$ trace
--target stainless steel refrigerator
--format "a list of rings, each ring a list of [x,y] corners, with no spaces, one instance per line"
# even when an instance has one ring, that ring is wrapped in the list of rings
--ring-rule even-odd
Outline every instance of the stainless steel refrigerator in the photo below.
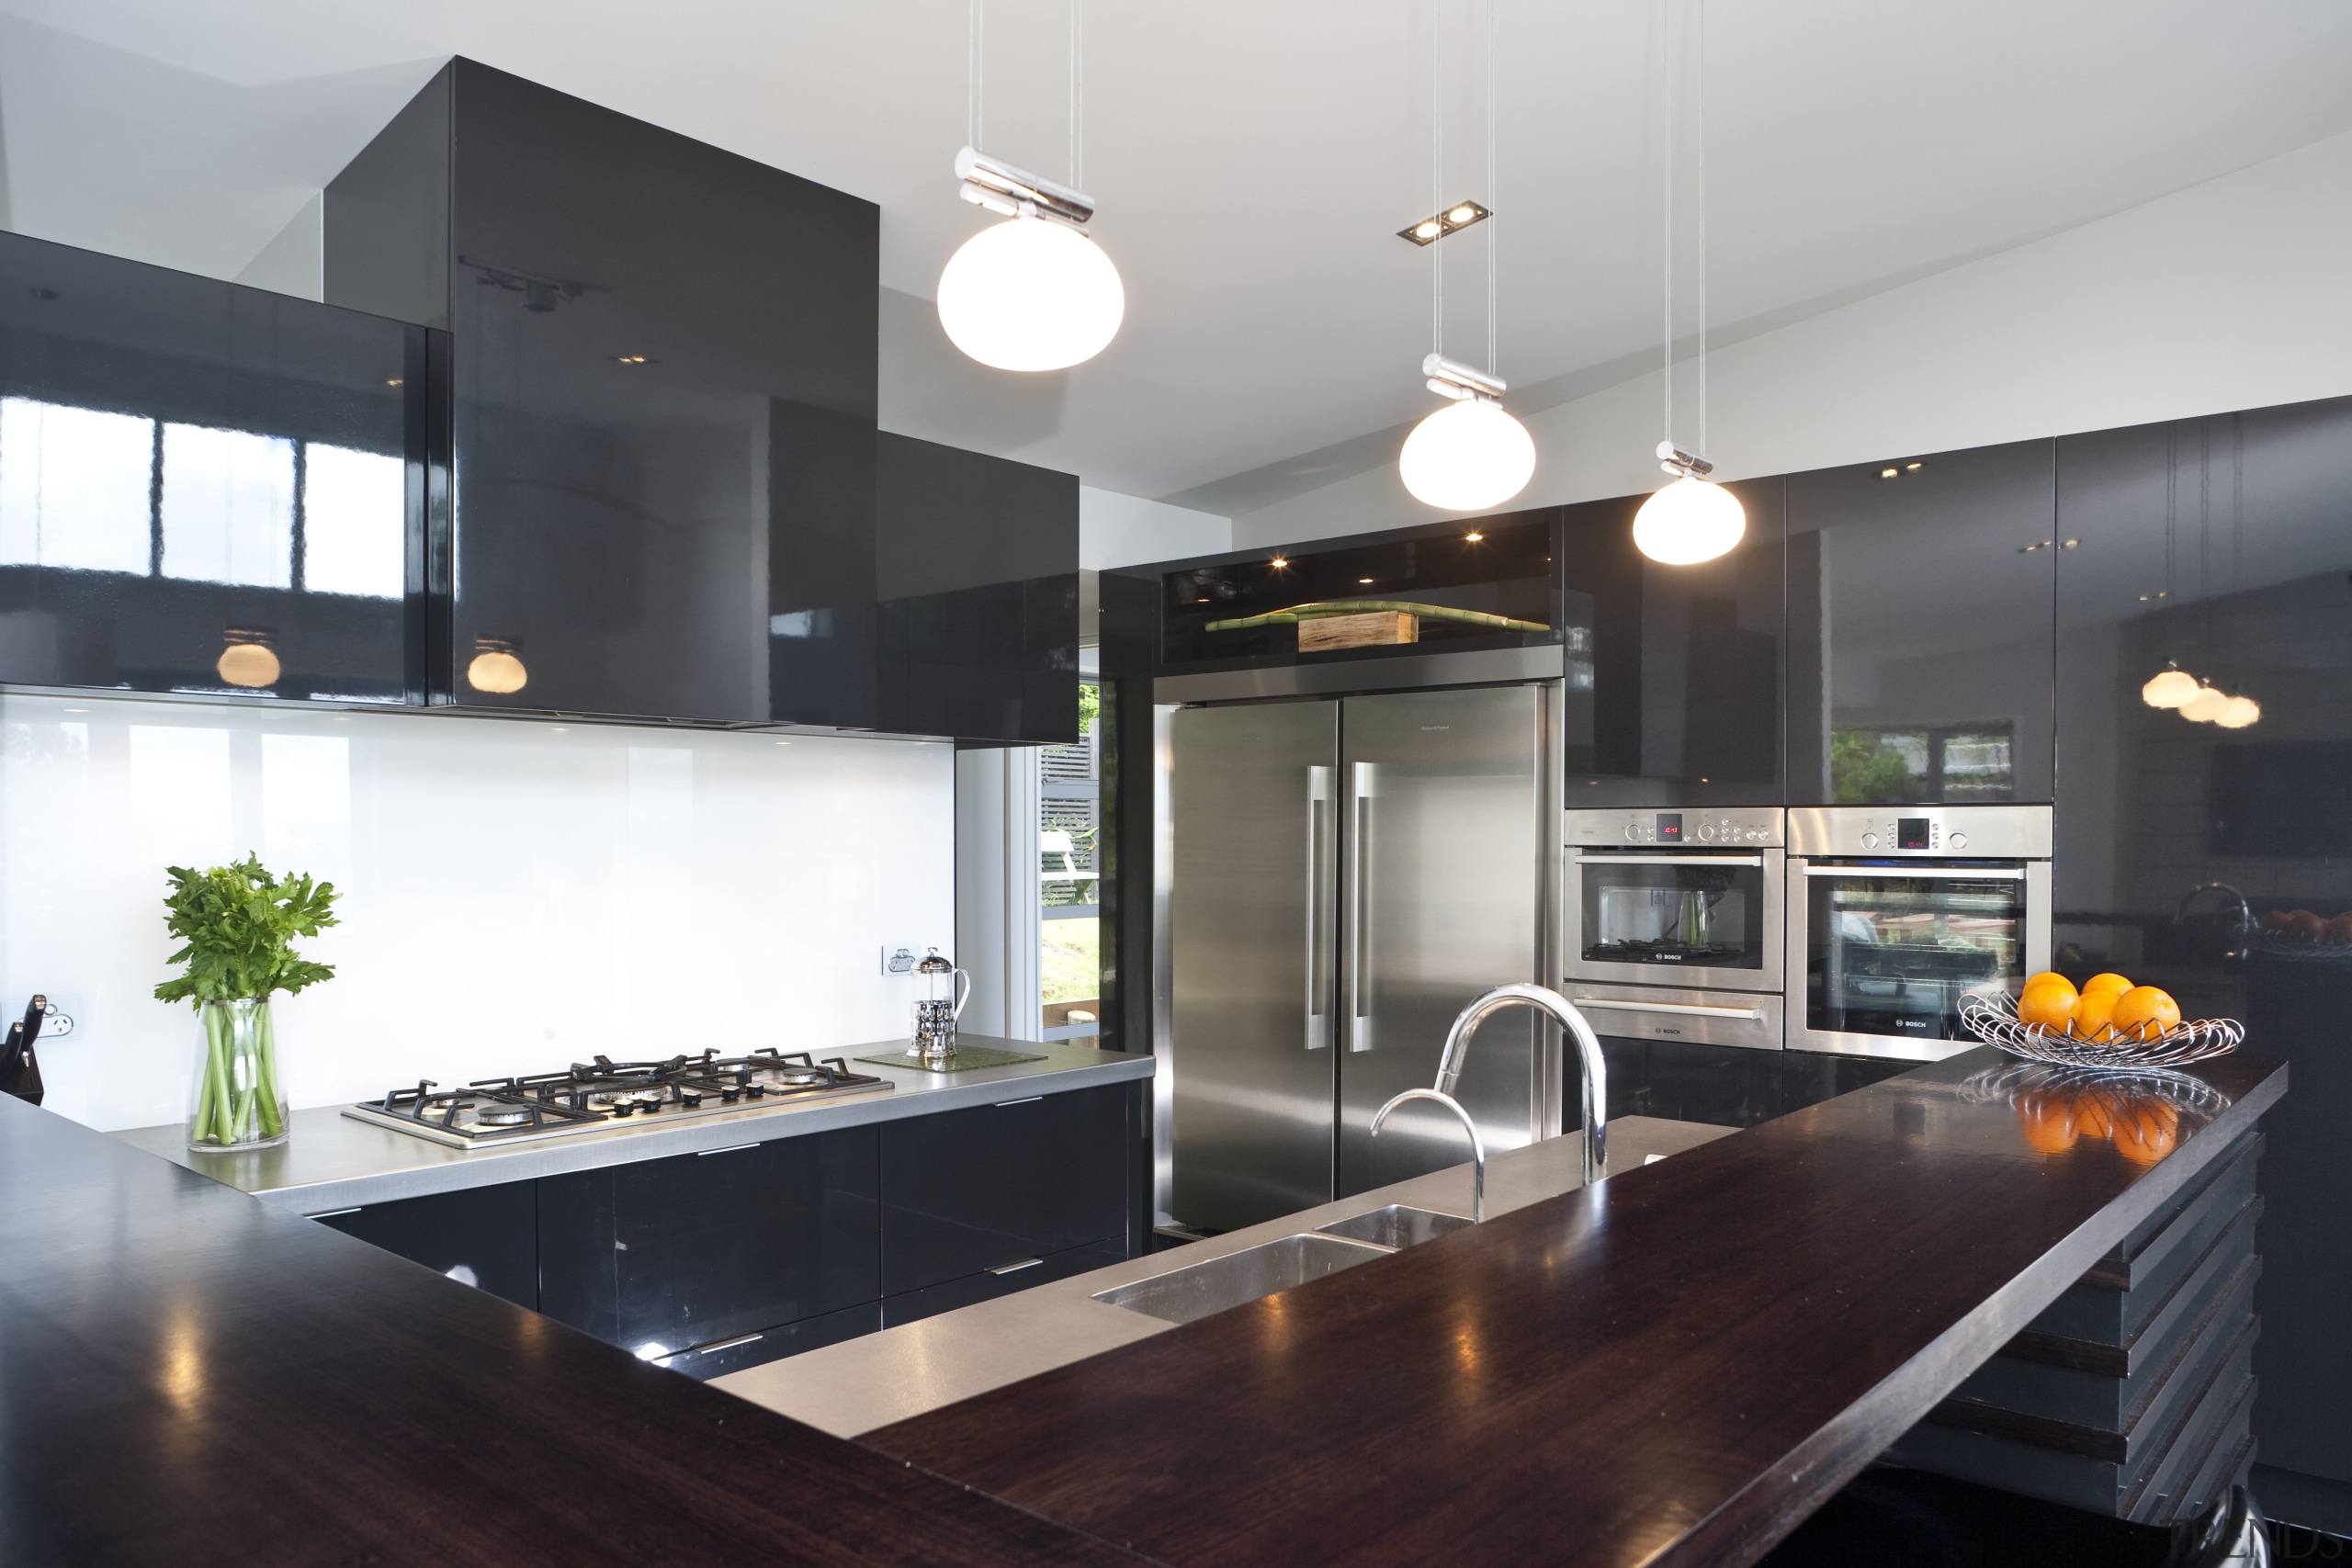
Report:
[[[1169,717],[1168,1046],[1170,1215],[1186,1226],[1230,1230],[1468,1159],[1459,1123],[1422,1105],[1407,1107],[1372,1138],[1371,1117],[1397,1090],[1430,1084],[1451,1021],[1480,991],[1509,981],[1553,984],[1559,854],[1557,682],[1181,708]],[[1458,1093],[1491,1150],[1517,1146],[1560,1130],[1560,1048],[1554,1025],[1517,1009],[1485,1024],[1473,1043]]]

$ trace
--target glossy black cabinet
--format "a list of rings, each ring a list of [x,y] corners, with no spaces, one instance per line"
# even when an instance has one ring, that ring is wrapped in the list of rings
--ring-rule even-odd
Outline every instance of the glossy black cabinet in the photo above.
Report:
[[[881,1280],[884,1296],[894,1297],[1104,1240],[1128,1244],[1136,1097],[1128,1085],[1114,1085],[1013,1099],[1001,1103],[888,1122],[881,1129]],[[1019,1289],[1022,1274],[997,1276]]]
[[[0,682],[401,704],[421,690],[422,671],[408,662],[423,581],[407,550],[424,497],[425,384],[436,335],[418,326],[0,232]]]
[[[1079,483],[1071,475],[884,432],[876,439],[873,576],[878,604],[879,727],[894,731],[1015,743],[1067,743],[1078,739],[1078,606]]]
[[[2343,1021],[2352,1014],[2352,946],[2323,925],[2352,906],[2352,398],[2063,437],[2058,444],[2060,535],[2080,542],[2057,557],[2058,782],[2053,884],[2056,966],[2079,979],[2109,968],[2168,989],[2190,1015],[2244,1019],[2248,1054],[2290,1064],[2291,1089],[2265,1122],[2264,1190],[2255,1426],[2264,1464],[2352,1483],[2352,1352],[2341,1329],[2352,1273],[2343,1216],[2352,1210],[2352,1165],[2343,1157],[2343,1128],[2352,1116],[2352,1062]],[[2217,722],[2147,703],[2143,686],[2169,668],[2254,705]]]
[[[390,1201],[315,1215],[318,1222],[525,1307],[539,1307],[535,1196],[530,1182],[510,1183]]]
[[[2071,547],[2054,520],[2054,443],[2033,441],[1790,475],[1785,482],[1789,592],[1788,803],[2049,802],[2052,796],[2052,622],[2055,560]]]
[[[463,59],[452,61],[329,186],[324,201],[327,298],[446,329],[453,491],[429,521],[426,567],[433,595],[425,671],[433,702],[475,706],[748,722],[878,723],[878,685],[872,673],[877,210],[871,203]]]
[[[1668,567],[1645,558],[1633,542],[1633,524],[1645,494],[1570,506],[1564,513],[1559,555],[1570,650],[1564,709],[1566,752],[1565,803],[1570,808],[1631,806],[1775,805],[1781,803],[1783,728],[1781,690],[1786,638],[1782,481],[1776,478],[1728,485],[1746,513],[1747,529],[1736,549],[1711,562]]]
[[[890,1296],[882,1303],[883,1326],[895,1326],[1001,1297],[1121,1262],[1133,1256],[1124,1237],[1091,1244],[992,1268],[939,1284]]]
[[[630,1349],[658,1345],[665,1354],[710,1345],[872,1302],[879,1296],[876,1129],[869,1127],[839,1130],[540,1179],[537,1188],[542,1312]]]

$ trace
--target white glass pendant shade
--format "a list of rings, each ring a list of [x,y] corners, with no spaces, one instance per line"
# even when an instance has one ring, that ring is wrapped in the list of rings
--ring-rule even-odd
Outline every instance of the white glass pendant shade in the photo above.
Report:
[[[2148,705],[2159,708],[2183,708],[2198,697],[2200,688],[2195,678],[2187,672],[2175,669],[2167,669],[2150,679],[2142,688],[2143,700]]]
[[[257,643],[241,642],[229,644],[216,663],[217,671],[225,683],[246,688],[269,687],[280,678],[281,661],[268,647]]]
[[[1520,493],[1532,477],[1536,457],[1532,438],[1522,424],[1495,402],[1467,397],[1429,414],[1406,438],[1399,457],[1400,475],[1408,491],[1425,504],[1449,511],[1477,511],[1498,506]]]
[[[2233,696],[2228,698],[2213,720],[2220,728],[2234,729],[2249,727],[2259,719],[2261,713],[2260,705],[2252,699],[2242,696]]]
[[[1634,525],[1634,539],[1644,556],[1665,565],[1694,564],[1716,558],[1737,546],[1745,533],[1744,509],[1730,492],[1712,482],[1683,476],[1653,494],[1640,508]]]
[[[1067,367],[1092,357],[1113,340],[1124,318],[1124,289],[1114,265],[1091,239],[1061,222],[1034,218],[1017,218],[980,231],[953,254],[940,278],[936,303],[943,328],[962,353],[985,365],[1006,370],[1042,371]]]
[[[2181,716],[2191,722],[2207,723],[2218,721],[2228,709],[2231,699],[2227,694],[2213,687],[2200,687],[2196,696],[2179,708]]]

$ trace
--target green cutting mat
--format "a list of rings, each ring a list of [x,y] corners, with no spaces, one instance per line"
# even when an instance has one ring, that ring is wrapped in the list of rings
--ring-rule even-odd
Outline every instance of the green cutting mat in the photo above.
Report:
[[[917,1069],[948,1073],[1048,1059],[1042,1054],[1019,1053],[973,1045],[961,1045],[945,1066],[935,1068],[925,1067],[921,1058],[902,1051],[859,1056],[854,1061],[907,1069]]]

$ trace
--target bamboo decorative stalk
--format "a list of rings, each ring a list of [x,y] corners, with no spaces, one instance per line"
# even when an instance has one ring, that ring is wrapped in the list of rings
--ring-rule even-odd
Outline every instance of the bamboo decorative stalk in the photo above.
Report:
[[[1213,621],[1205,624],[1204,631],[1212,632],[1248,629],[1259,626],[1364,614],[1389,613],[1409,614],[1430,620],[1523,633],[1544,633],[1552,629],[1547,625],[1489,614],[1408,601],[1379,599],[1359,599],[1309,603],[1256,615]]]

